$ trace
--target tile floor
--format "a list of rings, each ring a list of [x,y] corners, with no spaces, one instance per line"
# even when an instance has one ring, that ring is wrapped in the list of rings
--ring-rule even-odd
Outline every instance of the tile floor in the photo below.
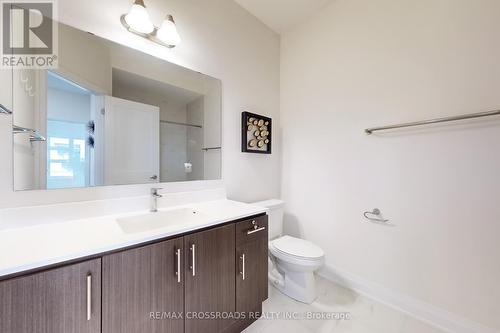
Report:
[[[416,319],[382,304],[365,297],[322,278],[318,276],[317,285],[319,297],[313,304],[308,305],[292,300],[270,285],[269,290],[269,297],[262,307],[267,318],[262,318],[246,329],[243,333],[279,333],[283,332],[290,333],[446,333]],[[313,320],[302,318],[309,313],[348,313],[351,317],[347,320],[328,319]],[[288,319],[282,317],[286,314],[290,317],[295,314],[296,318]]]

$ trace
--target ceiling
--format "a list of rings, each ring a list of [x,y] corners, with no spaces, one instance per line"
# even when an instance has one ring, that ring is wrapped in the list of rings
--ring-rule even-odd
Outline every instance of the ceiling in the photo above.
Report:
[[[61,76],[50,71],[47,71],[47,80],[48,88],[56,89],[76,94],[85,95],[90,95],[91,93],[90,91],[83,87]]]
[[[180,104],[187,104],[202,96],[198,93],[148,78],[134,74],[134,73],[124,71],[119,69],[113,68],[112,72],[113,80],[113,86],[131,89],[134,90],[151,95],[161,96],[163,100],[168,100]]]
[[[333,0],[235,0],[238,4],[255,16],[269,27],[278,33],[281,34],[285,33],[295,26],[300,24],[310,18],[315,13],[332,1]]]

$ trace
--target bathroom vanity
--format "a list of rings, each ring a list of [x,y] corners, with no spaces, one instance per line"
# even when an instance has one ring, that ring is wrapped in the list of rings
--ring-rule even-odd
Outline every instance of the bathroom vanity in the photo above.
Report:
[[[112,220],[122,235],[129,233],[135,237],[134,245],[114,245],[111,250],[75,258],[62,262],[18,272],[0,276],[0,333],[31,333],[46,332],[57,333],[80,332],[96,333],[159,332],[240,332],[258,318],[262,309],[262,303],[267,297],[267,262],[268,218],[264,212],[227,221],[220,219],[212,223],[185,221],[179,224],[178,230],[193,229],[189,231],[176,232],[174,226],[148,231],[130,229],[128,223],[141,220],[141,214]],[[144,214],[141,223],[151,223],[146,220],[154,214]],[[200,209],[190,213],[204,215]],[[155,214],[169,214],[168,209]],[[185,214],[176,209],[173,214]],[[217,207],[217,203],[206,206]],[[148,241],[152,235],[157,238]]]
[[[222,172],[222,82],[218,79],[174,64],[54,20],[58,33],[57,66],[49,68],[16,68],[5,71],[2,89],[9,88],[10,93],[1,95],[2,116],[9,116],[7,142],[12,144],[13,193],[4,197],[0,207],[0,333],[66,333],[239,332],[258,318],[267,295],[268,241],[268,219],[264,208],[227,200],[224,191],[214,185],[220,181]],[[166,188],[163,199],[158,187]]]

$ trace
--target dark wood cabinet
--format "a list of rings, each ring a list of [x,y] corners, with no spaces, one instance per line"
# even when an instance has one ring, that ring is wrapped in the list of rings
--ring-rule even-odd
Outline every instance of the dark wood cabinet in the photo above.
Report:
[[[268,227],[267,216],[262,217],[240,222],[236,224],[236,237],[237,241],[236,248],[237,275],[236,280],[236,311],[240,312],[251,313],[259,312],[263,301],[267,299],[268,295]]]
[[[182,315],[184,308],[184,271],[183,237],[159,243],[109,255],[103,257],[103,333],[131,333],[158,332],[180,333],[184,332],[184,319]]]
[[[88,261],[0,282],[0,332],[7,333],[101,333],[101,259]]]
[[[199,332],[208,333],[222,332],[234,321],[230,319],[212,318],[212,314],[224,315],[234,313],[235,309],[235,263],[234,259],[235,247],[235,224],[231,224],[192,234],[184,237],[186,267],[185,272],[186,276],[185,287],[185,310],[186,314],[185,333],[195,333]]]
[[[255,218],[191,233],[167,240],[160,240],[120,251],[97,255],[91,260],[0,281],[0,333],[163,333],[225,333],[240,332],[258,318],[254,315],[262,310],[262,303],[267,297],[267,246],[268,234],[267,216],[260,216]],[[236,320],[242,311],[248,316]]]

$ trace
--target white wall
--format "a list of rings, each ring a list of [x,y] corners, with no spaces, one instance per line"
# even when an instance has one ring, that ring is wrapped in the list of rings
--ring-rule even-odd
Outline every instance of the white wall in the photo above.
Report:
[[[200,125],[204,128],[192,127],[187,127],[187,162],[192,163],[192,172],[185,175],[190,180],[208,179],[204,177],[205,172],[204,157],[205,152],[201,149],[204,148],[204,133],[206,130],[211,131],[204,125],[205,111],[209,112],[212,110],[205,110],[204,103],[205,96],[202,96],[187,104],[187,123],[190,124]],[[215,167],[208,166],[210,169]]]
[[[174,15],[183,41],[177,48],[170,50],[128,33],[120,24],[119,16],[129,10],[131,1],[125,0],[105,1],[90,0],[86,1],[59,1],[59,16],[62,22],[116,41],[159,57],[221,79],[223,83],[223,176],[230,198],[249,201],[278,196],[280,191],[279,168],[280,164],[279,141],[275,140],[276,149],[271,156],[240,153],[240,122],[241,112],[247,109],[254,112],[272,116],[279,130],[279,36],[270,30],[231,0],[206,1],[202,0],[151,0],[147,1],[148,8],[155,23],[159,25],[165,14],[170,13]],[[4,158],[0,171],[0,207],[7,207],[67,201],[95,199],[147,193],[147,186],[136,186],[111,188],[25,192],[12,193],[11,144],[11,135],[5,124],[10,117],[0,116],[0,153]],[[175,185],[165,184],[161,187],[179,187]],[[279,139],[280,135],[277,129],[274,137]]]
[[[187,149],[188,144],[187,140],[188,134],[188,129],[186,126],[182,126],[165,123],[160,123],[160,178],[162,182],[183,181],[188,180],[188,176],[185,171],[184,163],[188,161],[188,156]]]
[[[15,125],[27,128],[36,128],[35,121],[36,98],[38,85],[37,75],[36,71],[30,70],[15,70],[13,73],[12,88],[13,94],[12,98],[13,104],[12,110],[17,109],[21,111],[15,113],[14,120]],[[13,138],[13,150],[15,151],[13,163],[16,170],[16,177],[14,181],[17,188],[21,190],[35,188],[38,180],[35,168],[35,151],[37,143],[32,144],[29,138],[30,134],[16,134]]]
[[[89,38],[88,34],[79,30],[63,25],[58,25],[58,67],[56,72],[60,73],[62,76],[98,93],[110,95],[112,90],[111,56],[109,51],[98,38]],[[60,13],[63,17],[65,13]]]
[[[500,19],[500,2],[492,0],[377,0],[336,0],[307,23],[283,36],[281,55],[281,109],[283,140],[283,197],[287,204],[286,219],[287,229],[319,244],[326,251],[326,265],[351,273],[402,294],[424,301],[496,329],[500,329],[500,258],[500,209],[500,118],[495,118],[429,127],[419,130],[401,130],[388,134],[365,135],[363,130],[368,127],[500,108]],[[365,222],[362,212],[379,207],[397,227],[387,228]]]

